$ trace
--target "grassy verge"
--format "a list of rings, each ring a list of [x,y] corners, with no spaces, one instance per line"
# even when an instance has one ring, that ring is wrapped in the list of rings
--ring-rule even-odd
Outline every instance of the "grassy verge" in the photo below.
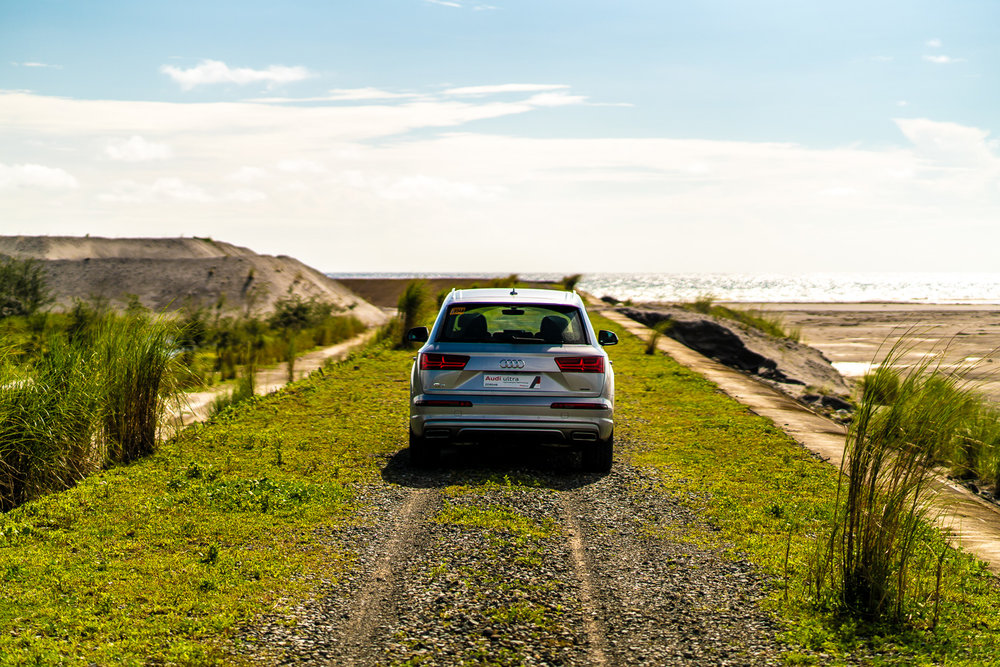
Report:
[[[902,626],[867,626],[852,618],[843,617],[809,593],[808,574],[817,539],[824,535],[835,507],[837,469],[814,458],[771,423],[717,391],[711,383],[662,355],[651,358],[643,354],[644,342],[622,334],[621,347],[612,350],[617,380],[616,410],[622,419],[616,430],[623,439],[637,443],[635,462],[657,468],[674,494],[697,510],[720,529],[717,537],[757,564],[772,578],[774,586],[769,605],[788,625],[787,642],[805,651],[788,654],[788,662],[808,664],[816,659],[808,653],[819,652],[835,656],[861,656],[867,664],[994,664],[1000,651],[1000,624],[995,613],[1000,597],[996,581],[980,562],[963,553],[950,552],[944,562],[938,626],[933,628],[937,558],[944,546],[938,532],[924,528],[911,570],[919,593],[907,609]],[[595,325],[615,330],[614,324],[596,317]]]
[[[189,429],[148,458],[94,475],[72,489],[27,504],[0,517],[0,663],[197,663],[230,662],[219,643],[233,628],[309,590],[320,575],[328,578],[343,570],[345,556],[316,544],[315,530],[352,520],[356,485],[375,478],[382,462],[378,457],[403,447],[406,401],[402,370],[410,359],[405,353],[369,352],[279,393],[224,412],[213,424]]]
[[[0,663],[194,663],[233,662],[225,647],[234,630],[258,615],[296,601],[326,578],[335,578],[349,566],[349,557],[317,542],[323,529],[354,521],[359,485],[376,482],[385,458],[405,446],[406,374],[412,352],[371,350],[275,394],[225,411],[211,424],[187,430],[150,457],[100,473],[69,490],[34,501],[0,517]],[[658,469],[671,492],[719,528],[683,538],[728,543],[771,575],[774,586],[769,605],[787,623],[789,644],[809,649],[789,656],[789,662],[808,662],[812,651],[838,656],[860,655],[870,664],[993,664],[1000,651],[999,595],[994,581],[978,563],[960,553],[945,558],[939,624],[931,631],[938,540],[931,531],[912,567],[926,594],[910,603],[903,629],[864,627],[811,600],[805,581],[815,536],[821,535],[833,510],[836,471],[812,458],[770,423],[719,393],[710,383],[661,355],[645,356],[642,342],[617,330],[623,342],[611,351],[618,380],[619,439],[634,443],[634,462]],[[467,502],[465,490],[452,489],[436,521],[463,530],[497,532],[530,559],[551,528],[488,505]],[[532,610],[496,608],[501,621]],[[613,324],[595,317],[596,326],[616,330]]]
[[[797,328],[787,329],[783,320],[780,316],[766,313],[760,310],[749,310],[737,308],[732,308],[714,303],[714,298],[710,296],[703,296],[688,304],[680,304],[686,309],[708,315],[737,322],[779,339],[789,339],[797,342],[801,340],[801,329]]]

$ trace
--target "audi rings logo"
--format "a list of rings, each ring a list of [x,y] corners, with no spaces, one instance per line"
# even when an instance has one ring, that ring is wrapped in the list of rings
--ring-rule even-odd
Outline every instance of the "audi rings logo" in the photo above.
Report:
[[[510,369],[517,369],[524,368],[525,364],[523,360],[519,359],[502,359],[499,363],[499,368]]]

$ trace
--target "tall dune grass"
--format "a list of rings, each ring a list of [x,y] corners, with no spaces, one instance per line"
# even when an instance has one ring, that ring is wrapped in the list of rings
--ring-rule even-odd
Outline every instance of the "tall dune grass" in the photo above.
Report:
[[[102,391],[104,400],[103,421],[109,459],[116,462],[128,462],[150,454],[155,450],[157,429],[163,412],[164,396],[174,394],[172,366],[178,351],[175,345],[175,326],[163,317],[140,315],[107,318],[96,341],[103,382]]]
[[[911,589],[908,567],[921,542],[922,525],[928,511],[928,484],[937,465],[979,477],[990,474],[1000,448],[1000,409],[958,374],[950,373],[928,361],[904,368],[900,360],[909,350],[905,342],[894,346],[883,361],[862,380],[863,394],[848,433],[835,520],[814,564],[813,581],[818,598],[832,597],[846,612],[872,622],[901,621]]]
[[[101,466],[104,461],[104,450],[97,434],[99,423],[95,417],[100,411],[98,383],[88,351],[62,341],[53,341],[45,355],[30,369],[19,367],[8,356],[0,364],[0,509],[7,510],[51,490],[64,488]]]
[[[10,509],[42,494],[71,486],[83,477],[111,463],[128,462],[155,450],[156,434],[165,399],[175,391],[172,379],[174,367],[174,327],[166,320],[138,314],[122,316],[107,313],[70,337],[59,332],[45,339],[46,349],[29,364],[17,362],[11,354],[0,357],[0,510]]]

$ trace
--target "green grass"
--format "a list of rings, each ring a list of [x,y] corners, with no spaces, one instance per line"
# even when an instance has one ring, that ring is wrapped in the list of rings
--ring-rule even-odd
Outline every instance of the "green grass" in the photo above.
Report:
[[[772,591],[767,605],[787,624],[786,639],[794,647],[802,647],[801,662],[812,663],[811,651],[843,656],[860,653],[869,664],[995,664],[1000,653],[1000,623],[994,611],[1000,604],[1000,589],[982,563],[963,553],[951,551],[945,557],[939,623],[932,631],[937,560],[944,546],[938,531],[922,528],[911,566],[914,593],[904,611],[902,623],[894,625],[865,625],[810,594],[808,577],[818,538],[824,534],[834,513],[838,471],[817,460],[772,424],[716,390],[713,384],[662,355],[651,358],[643,354],[644,342],[621,334],[622,344],[612,350],[617,382],[616,413],[622,417],[616,430],[620,438],[636,443],[635,462],[657,468],[667,490],[718,527],[717,543],[731,547],[734,557],[746,556],[771,577]],[[595,318],[595,326],[616,329],[611,323]],[[790,556],[785,566],[786,545]]]
[[[240,408],[224,411],[213,424],[188,429],[153,456],[94,475],[72,489],[31,502],[0,517],[0,662],[136,663],[229,661],[221,642],[234,628],[286,601],[304,595],[319,579],[343,570],[345,556],[317,543],[315,530],[354,520],[355,484],[375,480],[385,456],[403,446],[407,385],[397,381],[409,359],[405,353],[371,352],[297,384],[277,396],[251,399]]]
[[[311,594],[322,577],[335,579],[351,565],[349,556],[318,542],[322,530],[357,521],[359,484],[382,483],[379,472],[389,457],[406,446],[407,374],[412,352],[382,349],[368,351],[269,397],[256,397],[222,412],[213,423],[188,429],[149,457],[99,473],[67,491],[47,496],[0,516],[0,663],[134,664],[234,662],[225,647],[241,625]],[[680,537],[730,549],[734,557],[747,557],[772,579],[768,605],[786,625],[786,639],[794,649],[787,662],[809,663],[817,651],[835,656],[862,655],[870,664],[992,664],[1000,652],[1000,599],[994,579],[970,557],[950,551],[945,560],[938,628],[931,630],[939,537],[927,530],[911,564],[916,587],[901,626],[867,627],[810,598],[806,578],[815,538],[823,532],[833,512],[837,471],[813,458],[770,423],[718,392],[712,384],[662,355],[645,356],[644,343],[598,317],[597,327],[616,330],[623,342],[610,350],[617,376],[618,439],[636,464],[656,469],[664,482],[659,490],[694,508],[715,528]],[[480,502],[476,485],[448,488],[438,520],[470,532],[488,530],[496,543],[528,564],[545,557],[541,549],[555,525],[527,520],[490,493]],[[496,618],[544,624],[558,620],[535,609],[497,605]],[[511,493],[527,493],[531,477],[491,481],[511,488]],[[450,563],[428,564],[430,577],[449,571]],[[785,548],[789,541],[788,597],[785,601]]]
[[[801,329],[797,328],[788,329],[780,316],[768,314],[761,310],[748,310],[719,305],[714,303],[714,297],[707,295],[698,297],[694,302],[680,305],[689,310],[720,318],[732,320],[776,338],[790,339],[797,342],[801,340]]]

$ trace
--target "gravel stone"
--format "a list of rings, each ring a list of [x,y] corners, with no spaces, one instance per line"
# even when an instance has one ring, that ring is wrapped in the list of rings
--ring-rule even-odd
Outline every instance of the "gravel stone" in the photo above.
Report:
[[[511,452],[497,458],[481,453],[448,453],[440,471],[412,471],[404,451],[393,458],[383,471],[383,483],[364,488],[358,522],[322,537],[331,547],[353,553],[353,566],[343,575],[321,586],[317,596],[248,628],[233,644],[233,651],[259,664],[418,665],[492,664],[533,665],[778,665],[786,648],[775,638],[781,626],[758,604],[765,594],[765,581],[750,563],[683,537],[693,530],[712,530],[692,510],[670,497],[654,472],[620,462],[605,476],[573,472],[578,462],[567,452],[521,457]],[[514,518],[518,530],[488,529],[471,522],[443,520],[452,516]],[[526,460],[530,468],[511,467]]]

